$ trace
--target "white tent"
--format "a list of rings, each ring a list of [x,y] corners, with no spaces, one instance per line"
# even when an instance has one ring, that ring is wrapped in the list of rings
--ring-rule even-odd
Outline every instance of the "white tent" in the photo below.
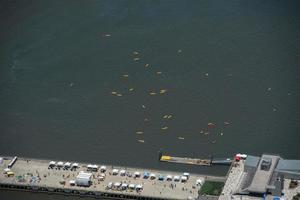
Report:
[[[142,185],[138,185],[137,184],[136,189],[139,190],[143,189],[143,186]]]
[[[93,171],[97,171],[99,167],[97,166],[99,165],[92,165],[92,169]]]
[[[117,182],[115,184],[114,182],[114,187],[116,187],[117,188],[121,186],[121,183]]]
[[[170,181],[174,178],[170,175],[167,175],[166,178],[166,180]]]
[[[4,171],[6,173],[10,171],[10,168],[5,168]]]
[[[100,169],[101,172],[105,172],[107,168],[105,167],[107,166],[101,166]]]
[[[80,177],[91,177],[92,175],[92,173],[88,173],[83,171],[80,171],[78,175]]]
[[[182,182],[186,182],[188,178],[185,176],[181,176],[181,180]]]
[[[75,180],[70,180],[69,183],[72,187],[73,186],[75,185]]]
[[[108,188],[112,188],[113,184],[112,182],[109,182],[107,186]]]
[[[196,181],[196,185],[197,185],[201,186],[203,183],[204,182],[200,179],[197,179]]]
[[[123,176],[126,174],[126,170],[122,169],[121,171],[120,169],[120,175]]]
[[[66,162],[64,165],[65,168],[70,168],[71,167],[71,163],[70,162]]]
[[[73,163],[72,166],[72,168],[78,168],[79,166],[79,164],[77,163]]]
[[[140,175],[140,172],[135,172],[134,175],[134,177],[140,177],[141,173]]]
[[[91,182],[92,173],[88,173],[81,171],[76,178],[76,185],[81,186],[90,186]]]
[[[60,167],[61,167],[65,164],[61,161],[59,161],[58,163],[57,161],[57,166]]]
[[[243,159],[246,159],[247,157],[247,155],[246,154],[242,154],[239,156]]]
[[[156,177],[156,175],[152,173],[150,175],[150,179],[155,179]]]
[[[84,178],[76,178],[76,182],[75,180],[77,186],[90,186],[90,181],[88,179]]]
[[[119,172],[119,170],[117,169],[113,169],[112,172],[113,175],[117,175]]]
[[[124,183],[123,183],[121,186],[121,188],[125,190],[126,188],[127,190],[128,184]]]
[[[174,175],[174,181],[179,181],[180,179],[180,177],[176,175],[175,177]]]
[[[94,167],[93,166],[92,164],[88,164],[87,166],[88,170],[90,170]]]

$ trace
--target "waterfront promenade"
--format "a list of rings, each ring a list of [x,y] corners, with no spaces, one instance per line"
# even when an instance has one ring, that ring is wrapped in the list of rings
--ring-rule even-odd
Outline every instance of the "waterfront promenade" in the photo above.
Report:
[[[190,174],[187,181],[177,180],[176,182],[173,177],[181,177],[183,173],[175,172],[131,168],[107,166],[107,170],[103,173],[99,170],[92,173],[91,185],[88,187],[80,187],[69,183],[75,180],[80,171],[88,172],[87,163],[79,163],[79,168],[75,170],[66,169],[54,167],[49,169],[49,160],[34,159],[18,158],[14,165],[9,169],[15,174],[9,178],[4,172],[12,158],[4,157],[4,159],[0,167],[1,172],[0,177],[0,183],[2,188],[34,190],[38,191],[55,192],[78,195],[77,194],[104,197],[116,198],[147,199],[198,199],[198,191],[201,186],[195,183],[200,180],[203,184],[206,179],[219,179],[219,177],[207,177],[202,175]],[[143,186],[141,190],[129,189],[122,189],[114,187],[110,188],[108,186],[110,183],[131,184]],[[117,175],[113,175],[113,169],[125,170],[126,174],[122,176],[119,172]],[[157,176],[153,179],[143,177],[144,171]],[[141,176],[136,178],[133,177],[135,172],[140,172]],[[160,175],[164,177],[164,180],[158,180]],[[166,180],[167,176],[172,177],[172,180]],[[100,178],[101,175],[104,179]]]

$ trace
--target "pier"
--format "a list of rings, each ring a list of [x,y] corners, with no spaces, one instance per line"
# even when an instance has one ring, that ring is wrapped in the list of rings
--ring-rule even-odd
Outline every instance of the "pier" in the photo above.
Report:
[[[210,159],[200,159],[196,158],[180,157],[173,156],[167,155],[163,155],[161,152],[159,155],[159,161],[166,162],[177,163],[181,164],[198,165],[202,166],[221,165],[231,165],[231,164],[233,161],[233,159],[229,158],[215,158],[211,157]]]
[[[110,199],[145,199],[149,200],[170,199],[197,199],[199,190],[206,179],[223,179],[219,177],[208,177],[204,175],[190,174],[186,172],[184,173],[146,169],[98,165],[94,164],[66,161],[54,161],[39,159],[8,157],[0,156],[1,160],[0,168],[1,172],[0,177],[0,189],[8,189],[52,193],[74,195],[93,196],[91,197]],[[88,185],[83,186],[81,185],[88,176]],[[82,179],[83,182],[77,181]]]

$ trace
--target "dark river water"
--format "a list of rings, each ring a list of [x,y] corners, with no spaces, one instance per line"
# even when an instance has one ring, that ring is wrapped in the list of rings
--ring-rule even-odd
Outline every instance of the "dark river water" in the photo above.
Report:
[[[0,2],[0,154],[59,160],[67,160],[185,171],[218,175],[226,173],[226,167],[196,167],[158,163],[158,150],[174,155],[205,158],[211,155],[218,157],[229,157],[238,152],[256,155],[266,152],[279,154],[285,158],[300,159],[300,112],[299,108],[300,70],[300,1],[267,0],[235,1],[164,1],[101,1],[68,0],[48,1],[29,0],[23,1],[6,0]],[[4,199],[77,199],[65,197],[15,192],[0,192]]]

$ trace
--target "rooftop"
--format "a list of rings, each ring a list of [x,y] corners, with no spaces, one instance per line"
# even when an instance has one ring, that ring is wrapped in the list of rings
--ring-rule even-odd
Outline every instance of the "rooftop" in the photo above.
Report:
[[[258,193],[265,193],[267,189],[267,187],[273,174],[273,172],[280,158],[279,156],[263,154],[259,162],[259,164],[257,168],[249,188],[248,189],[249,192]]]

